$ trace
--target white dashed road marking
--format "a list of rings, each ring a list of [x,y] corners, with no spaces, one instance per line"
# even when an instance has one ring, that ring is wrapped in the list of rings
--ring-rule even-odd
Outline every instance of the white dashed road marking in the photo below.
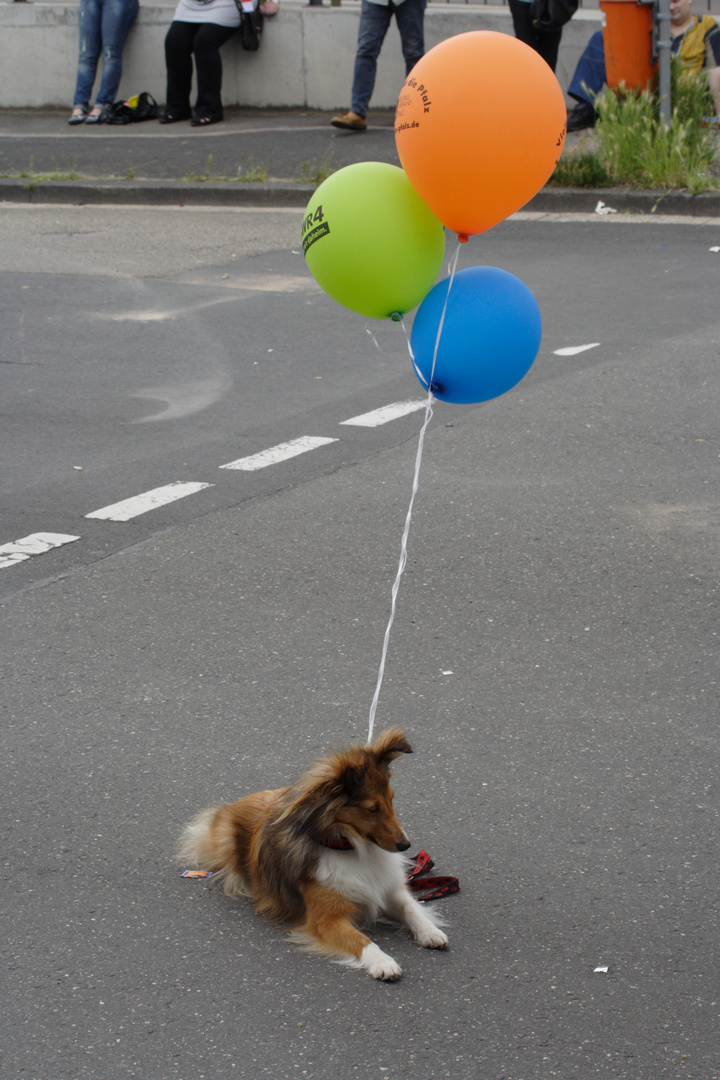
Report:
[[[573,356],[593,348],[598,347],[601,343],[590,343],[578,346],[566,347],[554,351],[554,355],[563,356]]]
[[[342,421],[340,424],[367,427],[376,427],[406,415],[424,408],[427,403],[423,400],[415,400],[394,403],[382,407],[370,412]]]
[[[7,568],[28,559],[33,556],[74,541],[79,540],[80,536],[52,533],[35,533],[11,543],[0,546],[0,568]]]
[[[138,516],[213,486],[211,483],[177,481],[85,514],[85,518],[118,522],[126,522]],[[337,438],[314,436],[304,436],[269,448],[261,452],[220,465],[221,470],[255,471],[279,463],[317,448],[337,442]],[[16,541],[0,546],[0,569],[13,566],[34,556],[71,542],[79,540],[79,536],[54,533],[35,533]],[[425,400],[409,400],[389,404],[340,422],[345,426],[376,427],[425,408]],[[596,347],[600,342],[557,349],[554,355],[571,356]]]
[[[86,518],[124,522],[154,509],[190,495],[213,485],[201,482],[182,482],[178,481],[111,505],[105,507],[85,515]]]
[[[219,466],[223,469],[251,471],[255,471],[286,460],[321,446],[338,441],[334,438],[305,436],[288,442],[282,443],[253,455]]]

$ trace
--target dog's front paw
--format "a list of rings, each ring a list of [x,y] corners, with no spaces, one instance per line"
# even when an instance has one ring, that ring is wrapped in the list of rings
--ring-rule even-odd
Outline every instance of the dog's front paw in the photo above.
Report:
[[[425,948],[438,949],[443,949],[447,947],[449,942],[446,934],[438,928],[433,926],[418,933],[416,937],[418,944]]]
[[[401,977],[402,971],[400,967],[393,958],[383,952],[378,946],[371,942],[363,950],[361,957],[361,964],[373,978],[384,981],[396,981]]]

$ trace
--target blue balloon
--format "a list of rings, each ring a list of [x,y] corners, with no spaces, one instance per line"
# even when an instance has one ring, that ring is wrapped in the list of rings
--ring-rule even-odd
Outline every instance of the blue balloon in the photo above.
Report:
[[[442,329],[432,381],[432,392],[438,399],[451,403],[477,403],[498,397],[516,385],[530,369],[539,349],[542,330],[540,311],[534,296],[520,279],[506,271],[491,267],[473,267],[457,271],[453,280]],[[438,329],[449,285],[449,278],[435,285],[418,308],[411,331],[411,343],[416,374],[426,390],[429,386]]]

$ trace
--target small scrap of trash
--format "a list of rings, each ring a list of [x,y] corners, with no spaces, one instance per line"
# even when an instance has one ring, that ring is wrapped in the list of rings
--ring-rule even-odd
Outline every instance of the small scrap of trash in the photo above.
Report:
[[[595,213],[602,216],[617,213],[617,210],[612,208],[608,206],[601,200],[599,200],[595,208]]]
[[[710,252],[719,253],[720,253],[720,246],[714,246],[709,249]]]
[[[208,871],[198,870],[184,870],[180,876],[184,878],[195,878],[193,879],[202,878],[208,878],[212,876],[212,872]]]
[[[603,966],[598,966],[594,969],[594,973],[608,973],[609,969],[609,965],[605,965]]]

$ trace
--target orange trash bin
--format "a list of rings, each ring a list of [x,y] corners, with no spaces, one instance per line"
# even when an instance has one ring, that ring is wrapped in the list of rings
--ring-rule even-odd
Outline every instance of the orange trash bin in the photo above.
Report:
[[[652,63],[652,37],[654,5],[650,3],[640,3],[636,0],[600,0],[600,6],[605,18],[603,30],[607,86],[615,89],[623,82],[628,89],[643,89],[653,82],[657,73],[657,64]]]

